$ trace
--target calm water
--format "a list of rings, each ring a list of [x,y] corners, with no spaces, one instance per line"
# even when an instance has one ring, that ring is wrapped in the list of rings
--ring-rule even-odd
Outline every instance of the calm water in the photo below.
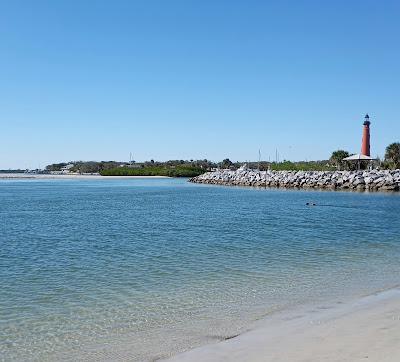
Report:
[[[309,302],[337,300],[363,294],[400,283],[400,195],[333,192],[269,190],[221,187],[189,184],[186,180],[164,179],[153,180],[102,180],[42,180],[0,181],[0,359],[8,361],[79,360],[150,360],[197,345],[218,340],[244,330],[248,323],[278,309]],[[304,206],[309,201],[317,203],[316,207]]]

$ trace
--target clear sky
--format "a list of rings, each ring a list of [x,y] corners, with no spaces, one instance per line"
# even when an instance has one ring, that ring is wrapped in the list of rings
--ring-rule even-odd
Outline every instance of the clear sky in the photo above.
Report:
[[[274,158],[277,147],[282,159],[327,159],[334,149],[343,148],[352,152],[360,152],[363,116],[368,112],[371,118],[371,153],[382,156],[386,145],[400,139],[400,1],[244,1],[192,0],[94,1],[82,0],[34,1],[2,0],[0,4],[0,168],[34,168],[54,162],[73,160],[128,160],[132,151],[136,160],[203,159],[220,160],[227,157],[234,161],[257,159],[259,147],[263,159]]]

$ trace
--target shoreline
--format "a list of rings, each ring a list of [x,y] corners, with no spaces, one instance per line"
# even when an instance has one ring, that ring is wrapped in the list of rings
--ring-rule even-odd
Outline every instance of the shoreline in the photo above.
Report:
[[[13,180],[46,179],[89,179],[96,180],[100,179],[104,180],[109,179],[136,179],[153,178],[151,179],[158,178],[171,178],[167,176],[108,176],[94,175],[87,174],[89,175],[71,174],[72,175],[66,174],[65,175],[59,174],[8,174],[4,174],[0,174],[0,180]]]
[[[400,360],[400,350],[399,346],[400,336],[400,286],[396,286],[383,290],[345,302],[325,303],[321,305],[307,305],[290,310],[280,311],[254,322],[247,331],[237,336],[227,337],[226,340],[201,346],[162,360],[172,362],[204,362],[237,361],[260,362],[285,361],[298,362],[302,361],[315,362],[324,361],[331,362],[364,360],[394,362]]]

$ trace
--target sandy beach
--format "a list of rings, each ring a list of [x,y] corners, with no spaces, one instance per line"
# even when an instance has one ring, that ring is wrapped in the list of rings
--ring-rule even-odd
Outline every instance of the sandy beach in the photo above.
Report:
[[[253,362],[270,361],[334,362],[353,361],[400,361],[400,289],[397,287],[350,302],[325,305],[288,312],[280,312],[256,323],[251,330],[238,336],[216,344],[204,346],[178,355],[168,360],[172,362],[221,361]]]
[[[98,174],[38,174],[29,174],[5,173],[0,175],[0,179],[88,179],[92,180],[99,179],[105,180],[110,179],[127,179],[132,178],[132,179],[155,178],[169,178],[166,176],[102,176]]]

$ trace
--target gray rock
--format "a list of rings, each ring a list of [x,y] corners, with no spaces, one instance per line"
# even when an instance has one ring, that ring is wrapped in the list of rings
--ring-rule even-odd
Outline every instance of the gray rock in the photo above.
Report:
[[[313,187],[332,189],[353,189],[362,190],[366,189],[373,190],[398,191],[400,187],[400,170],[342,171],[327,172],[319,171],[259,171],[242,168],[236,171],[226,170],[218,170],[200,175],[189,180],[190,182],[212,184],[232,185],[262,187],[280,187],[291,188],[295,187],[308,188],[315,188]]]

